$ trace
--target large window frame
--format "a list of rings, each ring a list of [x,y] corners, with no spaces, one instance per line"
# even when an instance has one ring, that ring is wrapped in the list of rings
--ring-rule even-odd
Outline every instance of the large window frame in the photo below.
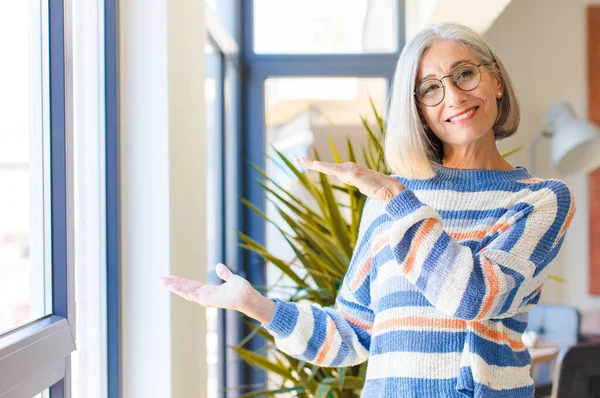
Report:
[[[120,398],[122,394],[121,361],[122,356],[121,335],[121,306],[120,302],[121,282],[120,243],[120,194],[119,161],[120,157],[119,140],[119,88],[118,71],[119,59],[118,55],[119,47],[118,42],[119,0],[104,0],[104,38],[105,52],[104,56],[105,124],[105,153],[106,235],[106,281],[107,343],[107,384],[108,397],[115,398]]]
[[[259,175],[248,165],[252,163],[258,165],[261,169],[265,168],[265,115],[264,103],[265,99],[264,86],[266,80],[275,77],[330,77],[387,78],[389,88],[392,80],[395,65],[405,43],[405,0],[397,0],[398,20],[398,43],[396,52],[390,53],[338,54],[256,54],[253,49],[253,0],[242,3],[243,61],[245,66],[243,99],[242,142],[242,196],[248,199],[263,212],[266,206],[264,192],[255,181]],[[238,263],[243,265],[240,272],[253,284],[262,286],[266,284],[266,264],[256,253],[244,252]],[[242,230],[252,238],[261,244],[265,243],[266,224],[262,218],[247,208],[242,208]],[[266,372],[242,364],[239,380],[240,385],[252,385],[254,391],[266,388]],[[266,343],[258,336],[250,340],[246,348],[260,353]],[[243,330],[242,334],[247,335],[251,330],[240,322],[239,328]]]
[[[50,138],[51,210],[52,272],[52,314],[37,320],[0,336],[0,397],[5,398],[33,396],[49,388],[51,398],[70,397],[70,353],[75,350],[75,326],[73,234],[73,168],[72,69],[71,0],[48,1],[50,104]]]
[[[228,11],[232,12],[234,24],[238,27],[236,33],[232,34],[231,30],[207,4],[205,14],[207,40],[216,51],[221,60],[220,80],[215,88],[219,93],[215,96],[221,100],[217,107],[221,110],[220,121],[219,145],[223,152],[219,154],[220,174],[217,189],[221,205],[216,227],[218,234],[216,247],[210,249],[216,251],[216,260],[225,263],[235,272],[243,275],[243,268],[239,265],[244,252],[238,245],[237,231],[241,229],[242,206],[240,201],[242,172],[241,99],[243,81],[243,66],[241,54],[241,7],[245,0],[233,0],[234,7]],[[226,389],[233,387],[239,382],[243,364],[231,360],[232,354],[228,345],[237,345],[241,339],[240,316],[238,312],[219,309],[217,313],[218,353],[218,396],[227,397]],[[214,274],[213,270],[209,268],[209,282],[216,283],[220,281]]]

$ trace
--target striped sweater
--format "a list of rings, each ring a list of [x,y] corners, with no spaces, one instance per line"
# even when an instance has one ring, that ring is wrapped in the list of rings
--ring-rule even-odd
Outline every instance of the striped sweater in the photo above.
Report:
[[[297,358],[325,367],[350,366],[369,360],[362,397],[533,397],[533,382],[530,376],[531,358],[521,339],[527,324],[527,313],[539,300],[542,286],[550,271],[549,264],[557,255],[575,211],[574,197],[566,184],[559,180],[534,178],[522,165],[513,170],[472,170],[441,168],[432,179],[408,180],[397,176],[407,189],[387,203],[369,199],[364,208],[356,247],[333,309],[275,300],[276,309],[271,323],[261,325],[272,334],[279,349]]]

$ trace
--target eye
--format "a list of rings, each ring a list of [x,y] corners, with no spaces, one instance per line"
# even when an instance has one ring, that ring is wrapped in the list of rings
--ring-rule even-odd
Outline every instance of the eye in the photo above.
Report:
[[[419,95],[422,97],[429,97],[433,96],[438,92],[441,90],[441,84],[438,82],[435,81],[431,82],[426,82],[422,84],[419,91]]]
[[[469,79],[473,77],[477,72],[477,68],[469,67],[471,66],[467,66],[465,67],[461,67],[456,70],[454,74],[455,78],[455,81],[457,81]]]

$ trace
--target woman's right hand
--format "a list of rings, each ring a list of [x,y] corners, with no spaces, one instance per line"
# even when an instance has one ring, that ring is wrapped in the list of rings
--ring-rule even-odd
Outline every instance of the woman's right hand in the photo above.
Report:
[[[212,285],[175,276],[171,276],[161,277],[159,281],[161,285],[167,288],[174,293],[189,301],[197,303],[206,307],[215,307],[225,309],[237,310],[247,315],[264,323],[270,322],[275,309],[275,303],[255,290],[247,280],[239,276],[234,274],[223,264],[217,264],[216,269],[216,275],[226,282],[219,285]]]

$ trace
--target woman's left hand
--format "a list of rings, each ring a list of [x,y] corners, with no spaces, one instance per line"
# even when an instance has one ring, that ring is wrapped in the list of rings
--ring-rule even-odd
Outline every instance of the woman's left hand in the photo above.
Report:
[[[334,175],[339,178],[342,182],[357,187],[361,193],[374,199],[388,202],[390,200],[398,194],[405,190],[404,185],[399,181],[393,177],[364,167],[356,163],[348,162],[339,164],[312,160],[312,159],[303,157],[295,159],[300,166],[310,169],[329,175]]]

